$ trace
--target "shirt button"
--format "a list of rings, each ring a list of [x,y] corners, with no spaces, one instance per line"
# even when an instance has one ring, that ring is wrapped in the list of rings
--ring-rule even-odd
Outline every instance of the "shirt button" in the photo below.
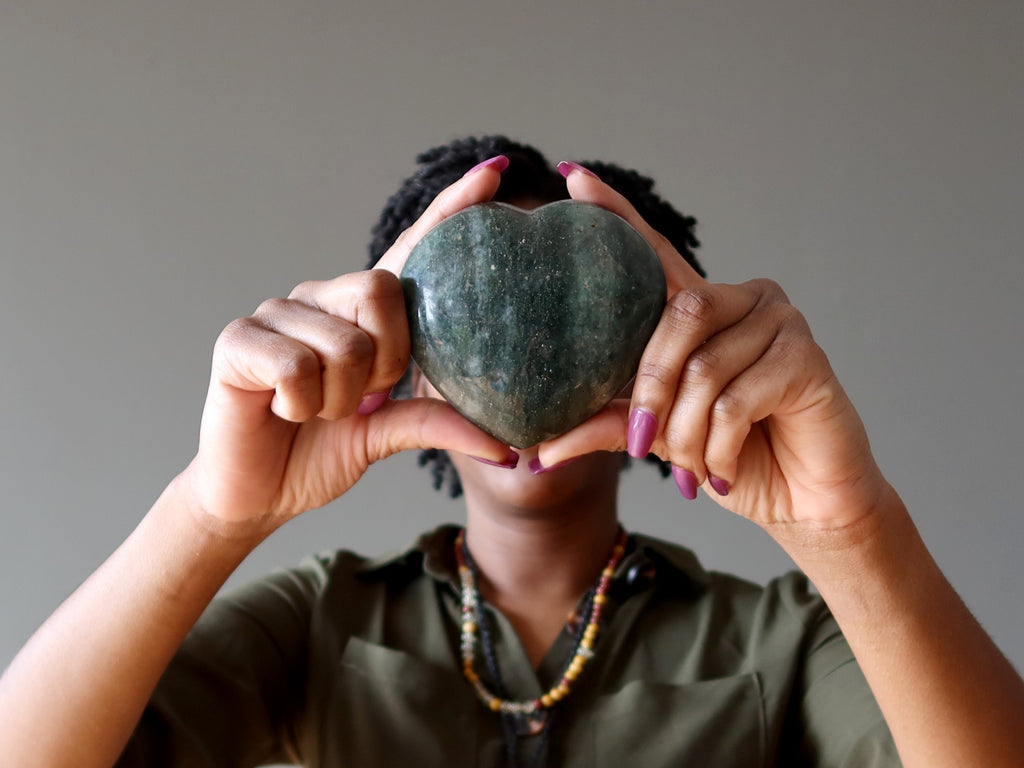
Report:
[[[642,561],[633,565],[628,571],[626,575],[626,583],[631,587],[638,587],[647,582],[653,581],[656,574],[656,570],[654,564],[650,561]]]

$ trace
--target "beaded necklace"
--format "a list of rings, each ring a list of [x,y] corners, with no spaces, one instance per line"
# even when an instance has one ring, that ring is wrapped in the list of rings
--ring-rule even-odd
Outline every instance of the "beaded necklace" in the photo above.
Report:
[[[553,707],[568,695],[593,653],[611,580],[625,551],[627,536],[621,526],[608,561],[597,581],[584,596],[579,613],[575,610],[570,614],[567,629],[575,628],[575,647],[556,684],[538,698],[530,700],[507,699],[494,651],[481,609],[482,598],[480,594],[475,564],[466,544],[464,528],[458,534],[454,544],[461,586],[462,623],[460,640],[463,675],[473,688],[481,702],[492,711],[501,714],[511,767],[516,765],[515,727],[512,723],[527,718],[541,718],[541,740],[530,764],[536,764],[545,748]],[[482,650],[488,669],[498,688],[497,693],[491,691],[476,672],[475,663],[478,634],[482,641]]]

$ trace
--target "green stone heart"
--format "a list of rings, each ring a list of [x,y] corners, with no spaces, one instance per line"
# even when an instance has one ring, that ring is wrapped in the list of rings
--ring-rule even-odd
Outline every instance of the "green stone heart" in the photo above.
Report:
[[[644,238],[623,219],[597,206],[562,200],[527,212],[506,204],[488,203],[467,208],[441,222],[416,244],[401,274],[415,361],[431,384],[466,418],[512,446],[527,447],[567,431],[600,410],[629,383],[664,307],[667,286],[659,259]]]

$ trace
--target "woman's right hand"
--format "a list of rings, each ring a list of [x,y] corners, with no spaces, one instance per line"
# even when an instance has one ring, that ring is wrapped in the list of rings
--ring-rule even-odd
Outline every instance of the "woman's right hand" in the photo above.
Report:
[[[252,316],[231,322],[217,340],[197,455],[181,478],[193,508],[209,521],[238,535],[266,535],[299,513],[326,504],[346,492],[374,462],[404,449],[434,447],[454,450],[500,463],[509,459],[509,447],[469,423],[444,402],[431,399],[387,401],[387,394],[408,365],[410,343],[402,291],[397,277],[412,247],[436,223],[467,206],[492,198],[501,176],[493,167],[483,167],[447,188],[396,242],[373,270],[348,274],[329,281],[302,283],[287,298],[265,301]]]

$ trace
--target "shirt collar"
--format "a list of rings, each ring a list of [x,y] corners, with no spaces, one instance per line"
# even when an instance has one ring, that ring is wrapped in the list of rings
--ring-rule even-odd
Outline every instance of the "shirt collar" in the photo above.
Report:
[[[617,570],[614,580],[635,587],[651,581],[663,582],[681,580],[701,589],[710,583],[709,575],[692,551],[681,546],[641,534],[630,534],[626,553]],[[439,581],[458,584],[457,569],[453,551],[455,538],[461,527],[453,524],[446,524],[421,535],[413,545],[403,552],[365,561],[356,571],[367,578],[397,578],[400,572],[406,572],[410,578],[423,573]]]

